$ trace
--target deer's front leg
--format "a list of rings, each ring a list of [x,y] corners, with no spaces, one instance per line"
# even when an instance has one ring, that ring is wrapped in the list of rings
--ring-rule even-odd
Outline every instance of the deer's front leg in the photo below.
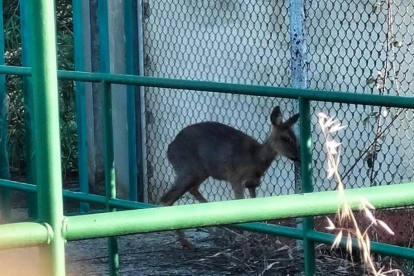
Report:
[[[250,196],[250,198],[256,198],[256,187],[249,187],[248,189]]]

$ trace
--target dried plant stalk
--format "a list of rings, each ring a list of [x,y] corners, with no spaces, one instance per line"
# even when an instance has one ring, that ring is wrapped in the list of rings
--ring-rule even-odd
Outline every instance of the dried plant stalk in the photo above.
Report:
[[[329,230],[336,230],[338,233],[332,245],[331,249],[339,247],[343,238],[346,238],[346,250],[352,255],[352,238],[356,239],[358,245],[357,248],[362,256],[364,262],[375,276],[383,276],[392,274],[399,275],[403,275],[401,271],[393,269],[385,271],[385,267],[378,270],[371,256],[370,239],[367,231],[374,227],[380,227],[386,230],[389,234],[393,235],[394,233],[388,225],[384,222],[375,218],[374,214],[371,210],[375,209],[373,205],[363,197],[359,205],[359,210],[363,212],[366,218],[369,222],[369,226],[362,230],[357,221],[354,213],[351,207],[347,202],[346,197],[345,187],[343,183],[338,169],[340,164],[341,143],[334,138],[335,134],[346,127],[341,125],[337,120],[322,113],[318,113],[318,121],[325,139],[325,147],[327,155],[327,178],[335,181],[337,185],[339,203],[336,215],[340,225],[336,225],[328,218],[328,225],[326,228]],[[343,227],[344,223],[348,223],[349,227]]]

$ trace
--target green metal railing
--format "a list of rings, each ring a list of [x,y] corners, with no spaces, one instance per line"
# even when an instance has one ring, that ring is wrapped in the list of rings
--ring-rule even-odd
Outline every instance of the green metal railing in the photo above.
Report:
[[[17,74],[33,81],[33,121],[30,126],[34,128],[34,152],[36,152],[36,186],[2,179],[0,185],[1,189],[24,191],[30,196],[37,194],[38,222],[28,222],[0,225],[0,248],[8,248],[38,245],[41,249],[42,275],[65,275],[64,241],[102,237],[108,237],[110,274],[119,275],[119,265],[116,236],[129,234],[230,224],[239,229],[284,236],[304,240],[305,271],[307,275],[315,275],[314,242],[332,243],[335,236],[313,230],[313,216],[335,213],[340,202],[336,191],[313,193],[310,126],[310,101],[321,101],[409,108],[414,109],[414,98],[376,95],[355,94],[262,86],[157,78],[138,76],[109,74],[109,67],[102,65],[101,70],[105,73],[93,73],[74,71],[58,71],[56,67],[56,54],[54,10],[53,2],[45,0],[30,0],[29,18],[32,38],[31,48],[32,68],[23,67],[0,66],[0,74]],[[115,185],[111,104],[111,84],[121,84],[133,86],[145,86],[247,95],[298,99],[300,104],[302,190],[304,194],[209,203],[189,206],[162,207],[136,202],[116,199]],[[89,195],[84,187],[80,193],[62,190],[60,157],[57,82],[58,78],[80,82],[97,82],[102,84],[103,99],[106,112],[104,118],[105,156],[105,178],[106,196]],[[360,197],[364,197],[379,209],[414,205],[414,183],[355,189],[347,191],[347,199],[354,209],[358,209]],[[108,212],[99,214],[88,214],[69,216],[63,216],[63,198],[74,199],[83,203],[98,203],[106,206]],[[414,249],[372,242],[372,251],[414,260]],[[249,222],[292,217],[304,217],[303,229]],[[101,42],[108,43],[107,37],[101,37]],[[84,154],[80,163],[86,166]],[[81,100],[83,94],[77,90],[77,94]],[[105,56],[106,47],[100,53]],[[82,211],[87,211],[86,204]],[[106,31],[108,27],[101,24]]]
[[[104,150],[105,188],[107,201],[116,197],[115,175],[114,158],[114,146],[112,130],[113,130],[112,115],[112,96],[111,83],[104,81],[100,84],[102,85],[103,100],[102,104],[104,112],[103,126],[104,138]],[[99,15],[98,19],[99,25],[99,40],[100,46],[99,50],[100,62],[100,68],[101,72],[108,73],[110,72],[109,40],[108,11],[108,4],[106,0],[98,1],[98,7]],[[108,254],[109,270],[111,275],[119,275],[119,261],[118,246],[116,238],[110,237],[108,239]],[[110,205],[106,204],[107,210],[109,212],[116,211]]]
[[[170,80],[166,79],[96,73],[59,71],[57,76],[63,79],[73,79],[77,81],[85,81],[102,82],[107,85],[112,83],[160,87],[169,87],[185,89],[212,91],[227,93],[235,93],[253,95],[264,95],[274,97],[283,97],[300,99],[302,115],[308,112],[307,104],[309,100],[321,100],[360,104],[373,104],[387,106],[396,106],[408,108],[414,108],[414,99],[406,97],[380,96],[374,95],[352,94],[337,92],[312,91],[260,86],[253,86],[181,80]],[[312,231],[310,226],[305,226],[303,231],[286,227],[253,224],[241,226],[241,229],[276,234],[299,239],[304,239],[308,244],[305,250],[312,252],[312,242],[333,242],[333,235]],[[397,206],[406,206],[414,204],[413,196],[408,191],[412,190],[412,184],[404,184],[411,185],[404,189],[397,186],[377,187],[381,189],[387,189],[378,202],[373,202],[376,206],[381,208]],[[131,209],[149,207],[141,203],[128,203],[111,199],[108,201],[103,197],[89,195],[82,193],[71,193],[65,190],[62,195],[67,198],[76,199],[81,201],[108,204],[112,207]],[[377,252],[396,255],[401,257],[412,258],[413,250],[393,246],[373,243],[372,249]],[[302,158],[304,191],[309,189],[311,184],[305,180],[305,168],[311,169],[309,159],[307,166],[305,155],[310,149],[309,139],[302,139],[302,146]],[[17,183],[4,180],[0,182],[0,186],[8,188],[24,190],[31,193],[35,192],[35,187],[27,184]],[[1,66],[0,73],[20,74],[30,76],[32,71],[28,68]],[[315,267],[312,258],[307,257],[307,274],[311,276]],[[305,126],[309,116],[302,116],[301,127]],[[164,230],[175,229],[188,226],[179,226],[175,227],[165,226]],[[302,137],[307,137],[309,132],[302,128]],[[404,195],[410,199],[402,203],[395,200],[402,200]],[[365,188],[370,190],[369,194],[365,192],[365,196],[372,195],[372,190],[377,188]],[[328,209],[313,215],[329,213]],[[273,212],[271,218],[282,218]],[[335,212],[338,203],[336,202],[331,212]],[[321,199],[314,201],[313,205],[320,204]],[[235,217],[235,213],[229,211],[230,217]],[[301,215],[300,212],[296,212],[292,217]],[[249,220],[240,219],[236,222],[244,222]],[[278,202],[281,197],[271,199]],[[226,225],[235,221],[224,221]],[[388,205],[392,201],[398,202],[396,204]],[[191,227],[207,226],[204,224]],[[312,215],[309,212],[302,215]],[[258,216],[254,220],[261,220]],[[293,198],[292,203],[298,200]],[[393,195],[392,191],[399,193]],[[209,206],[203,203],[203,207]],[[134,225],[133,221],[128,225]],[[388,201],[387,205],[383,203]],[[357,189],[365,191],[365,189]]]
[[[61,230],[63,218],[62,182],[61,171],[61,159],[60,140],[57,72],[55,22],[55,14],[53,2],[47,1],[31,1],[29,5],[29,24],[31,32],[31,45],[33,93],[33,121],[31,125],[34,131],[34,147],[36,155],[36,182],[38,186],[37,203],[39,221],[46,223],[53,233],[53,238],[46,244],[40,246],[40,255],[42,275],[65,275],[65,256],[64,245],[65,241]]]
[[[33,134],[34,117],[33,114],[33,86],[32,79],[28,77],[24,77],[22,91],[23,89],[24,107],[24,119],[25,147],[26,177],[26,181],[29,183],[34,183],[36,178],[36,161],[35,156]],[[29,10],[29,6],[30,0],[24,0],[20,2],[21,27],[22,61],[22,66],[31,66],[32,63],[30,35]],[[29,195],[28,198],[28,212],[30,217],[35,218],[37,217],[37,209],[36,198]]]
[[[7,147],[7,119],[6,86],[6,79],[3,74],[0,78],[0,179],[7,179],[10,177],[9,172],[9,161]],[[10,191],[6,189],[1,189],[1,207],[3,214],[4,220],[10,220]],[[4,32],[0,32],[0,65],[4,65],[5,61],[4,56]],[[3,1],[0,1],[0,14],[3,14]],[[0,18],[0,28],[3,29],[3,18]]]
[[[302,193],[313,193],[312,176],[312,149],[311,140],[310,105],[309,101],[299,97],[300,121],[300,128],[301,150],[301,175]],[[306,271],[308,275],[315,275],[315,250],[313,241],[306,236],[309,231],[314,229],[314,222],[312,217],[303,217],[303,243],[305,271]]]
[[[79,188],[81,192],[89,193],[89,178],[88,171],[87,148],[87,132],[86,123],[85,86],[83,82],[77,82],[75,90],[76,98],[76,119],[78,139],[78,154]],[[83,16],[82,9],[82,0],[72,0],[73,10],[73,14],[74,36],[77,40],[74,44],[75,71],[85,71],[84,46],[84,42],[82,30],[83,26],[82,20]],[[89,209],[89,205],[81,202],[80,208],[82,212],[87,213]]]

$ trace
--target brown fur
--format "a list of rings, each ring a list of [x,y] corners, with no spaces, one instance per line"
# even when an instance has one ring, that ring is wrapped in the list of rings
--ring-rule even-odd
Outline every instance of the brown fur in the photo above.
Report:
[[[295,136],[291,128],[293,124],[297,122],[299,115],[295,115],[283,123],[279,107],[275,107],[270,116],[272,129],[266,141],[262,144],[244,133],[226,125],[214,122],[204,122],[188,126],[180,132],[168,147],[167,156],[177,175],[174,186],[161,198],[161,204],[169,207],[188,191],[200,202],[208,202],[199,191],[199,186],[209,177],[219,180],[227,180],[231,185],[236,199],[244,199],[244,189],[248,189],[251,198],[256,197],[256,189],[260,184],[260,180],[273,161],[278,155],[282,155],[294,161],[299,161],[299,147]],[[186,240],[183,233],[179,231],[180,242],[186,247],[192,248],[191,244]]]

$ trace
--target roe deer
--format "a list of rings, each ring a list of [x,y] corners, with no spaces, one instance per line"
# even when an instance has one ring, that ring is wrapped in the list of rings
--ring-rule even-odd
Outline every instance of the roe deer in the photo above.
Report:
[[[299,162],[299,149],[297,140],[291,128],[293,124],[297,122],[299,114],[294,115],[286,121],[282,123],[282,115],[279,107],[275,107],[270,116],[272,127],[267,139],[261,144],[251,137],[242,132],[224,124],[213,122],[202,122],[185,127],[168,146],[167,156],[175,171],[176,175],[175,185],[161,198],[161,204],[165,206],[172,206],[185,192],[190,192],[200,203],[207,202],[199,190],[199,186],[209,177],[215,179],[228,181],[231,185],[236,199],[244,199],[244,189],[248,189],[251,198],[256,198],[256,189],[260,184],[260,180],[277,155],[282,155],[294,161]],[[192,244],[187,241],[182,231],[177,231],[182,246],[192,249]],[[247,246],[243,244],[243,253],[247,258]]]

